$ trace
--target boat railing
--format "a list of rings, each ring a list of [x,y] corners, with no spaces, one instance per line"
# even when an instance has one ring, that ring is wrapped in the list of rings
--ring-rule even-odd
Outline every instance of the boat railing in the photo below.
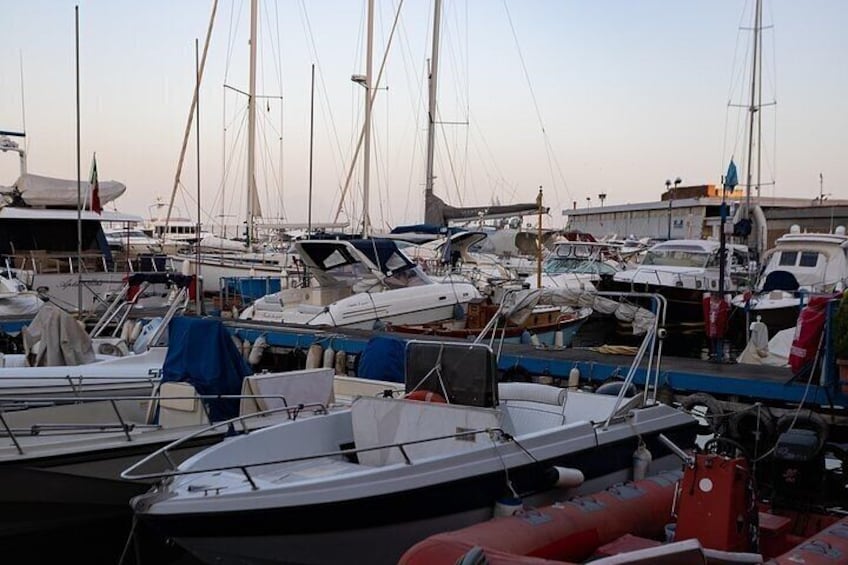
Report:
[[[38,396],[26,401],[18,397],[0,397],[0,437],[8,437],[20,455],[27,453],[19,440],[23,437],[74,434],[122,432],[127,442],[133,441],[133,430],[161,430],[167,427],[155,422],[153,416],[161,400],[158,392],[154,395],[135,395],[100,397]],[[184,395],[168,395],[167,400],[215,401],[220,400],[279,400],[282,406],[261,409],[225,420],[202,425],[200,429],[171,443],[168,447],[175,446],[195,437],[208,434],[212,431],[224,427],[233,432],[236,424],[240,425],[242,433],[250,432],[249,420],[285,413],[294,421],[303,412],[327,413],[329,409],[325,403],[302,403],[290,405],[284,395],[263,395],[259,394],[217,395],[188,394]],[[109,404],[116,420],[101,422],[33,422],[25,426],[14,427],[5,414],[66,404],[80,405],[89,403]],[[121,411],[120,403],[151,402],[147,421],[132,421]],[[204,401],[202,405],[207,419],[211,420],[209,408]],[[163,455],[173,469],[173,461],[163,449]]]
[[[121,473],[121,478],[129,480],[154,480],[186,475],[237,470],[241,471],[251,486],[251,490],[260,490],[258,485],[248,469],[273,465],[285,464],[329,458],[351,459],[359,454],[389,449],[398,449],[402,454],[405,464],[410,465],[415,464],[405,449],[409,446],[452,439],[467,438],[472,438],[478,435],[488,435],[496,447],[498,441],[503,442],[512,441],[512,436],[499,427],[488,427],[477,429],[462,430],[454,433],[425,438],[358,448],[354,447],[294,457],[283,458],[244,464],[237,464],[186,470],[179,470],[175,465],[172,471],[153,473],[134,473],[136,469],[140,468],[159,455],[171,450],[179,444],[181,440],[166,446],[132,465]]]
[[[25,395],[2,397],[20,400],[28,396],[36,395],[39,388],[47,389],[57,386],[57,384],[67,384],[74,395],[70,398],[76,400],[85,398],[78,395],[83,392],[86,385],[96,387],[101,384],[122,387],[130,385],[148,384],[152,390],[159,384],[161,376],[161,369],[148,369],[148,376],[126,377],[116,377],[112,375],[76,375],[24,377],[15,380],[22,384],[16,384],[16,388],[20,388],[28,391]],[[86,365],[78,365],[69,367],[81,368]],[[0,396],[4,393],[3,387],[0,387]],[[3,404],[0,400],[0,410],[4,409]],[[37,383],[29,383],[25,381],[37,381]],[[15,377],[9,377],[10,381]],[[8,389],[4,392],[8,394]]]

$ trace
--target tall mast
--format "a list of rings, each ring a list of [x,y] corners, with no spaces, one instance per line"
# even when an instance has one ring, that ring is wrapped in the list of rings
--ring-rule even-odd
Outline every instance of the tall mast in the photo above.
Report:
[[[248,117],[247,190],[247,226],[246,243],[249,248],[253,243],[254,223],[254,216],[259,212],[258,205],[258,195],[255,176],[255,143],[256,99],[255,95],[256,81],[256,43],[258,0],[251,0],[250,19],[250,34],[249,45],[250,49],[249,70]]]
[[[371,84],[373,53],[373,11],[374,5],[373,0],[369,0],[368,4],[367,27],[367,39],[366,72],[364,85],[366,94],[364,145],[363,200],[363,214],[362,237],[367,239],[371,234],[371,225],[369,203],[370,161],[371,129],[371,113],[372,107]]]
[[[757,0],[755,6],[753,37],[753,53],[752,62],[751,93],[749,111],[749,124],[746,189],[745,217],[750,221],[751,215],[751,195],[752,177],[753,139],[756,113],[760,110],[757,103],[759,86],[758,75],[758,64],[760,41],[761,13],[762,9],[761,4],[761,0]]]
[[[435,0],[432,49],[429,77],[428,100],[428,126],[425,187],[425,210],[427,201],[433,195],[434,181],[434,155],[436,110],[436,101],[438,70],[439,42],[441,10],[441,0]]]

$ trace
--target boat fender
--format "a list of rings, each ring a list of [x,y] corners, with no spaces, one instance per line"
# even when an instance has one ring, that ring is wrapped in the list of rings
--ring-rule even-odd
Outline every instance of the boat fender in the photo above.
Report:
[[[441,395],[435,392],[423,389],[419,389],[406,394],[403,398],[410,400],[439,403],[447,403],[446,399]]]
[[[255,366],[261,361],[264,353],[268,346],[267,340],[264,335],[260,335],[254,342],[249,352],[248,359],[249,364]]]
[[[133,320],[126,320],[122,326],[120,335],[120,339],[124,340],[124,341],[129,343],[133,332],[134,324]]]
[[[681,407],[688,412],[696,412],[696,415],[704,419],[706,423],[699,425],[698,435],[722,434],[726,432],[727,424],[727,419],[724,414],[717,399],[711,395],[704,393],[695,393],[682,400]]]
[[[335,375],[347,375],[347,362],[346,353],[343,351],[337,351],[335,354]]]
[[[313,369],[320,368],[323,358],[323,348],[320,344],[314,343],[308,349],[305,368],[308,369]]]
[[[545,475],[549,482],[549,487],[554,488],[575,488],[580,486],[584,483],[585,477],[581,470],[572,468],[557,466],[552,466],[545,471]]]
[[[513,516],[523,509],[523,504],[521,499],[513,496],[507,496],[497,500],[494,507],[493,513],[493,517],[500,517]]]
[[[144,322],[139,319],[134,323],[130,337],[129,343],[134,343],[138,338],[141,333],[142,329],[144,326]]]
[[[240,350],[243,358],[246,362],[249,358],[251,349],[251,344],[248,339],[244,339],[244,340],[241,344]]]
[[[580,372],[579,368],[575,366],[571,368],[569,372],[568,381],[568,390],[576,390],[579,385],[580,376]]]
[[[640,441],[639,445],[633,454],[633,480],[636,481],[644,479],[648,474],[649,468],[652,461],[652,454],[648,449],[644,442]]]
[[[323,358],[322,367],[327,368],[333,368],[335,365],[335,351],[332,347],[328,347],[323,354]]]
[[[181,267],[181,274],[187,276],[193,275],[191,265],[188,259],[184,259],[182,262]]]

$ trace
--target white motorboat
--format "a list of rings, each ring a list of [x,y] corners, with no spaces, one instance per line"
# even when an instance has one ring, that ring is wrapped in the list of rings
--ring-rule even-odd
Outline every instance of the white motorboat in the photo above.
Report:
[[[306,240],[295,243],[297,252],[317,286],[285,289],[258,299],[240,314],[240,319],[304,325],[372,329],[389,324],[419,324],[439,321],[463,316],[467,303],[482,296],[472,283],[464,281],[434,282],[413,262],[399,250],[395,241],[387,239],[365,239],[361,240]]]
[[[683,447],[694,445],[697,419],[666,404],[643,403],[642,397],[609,396],[532,383],[498,383],[492,350],[482,345],[411,341],[407,348],[406,397],[402,399],[359,397],[346,409],[274,426],[215,445],[193,456],[168,473],[148,474],[138,470],[150,460],[166,455],[168,447],[121,473],[124,478],[138,480],[161,479],[151,491],[130,501],[137,519],[207,563],[337,563],[353,559],[367,564],[394,563],[408,547],[434,533],[487,520],[500,499],[519,497],[531,501],[555,495],[557,485],[572,492],[630,477],[634,452],[643,440],[654,456],[652,471],[680,465],[657,439],[661,432]]]
[[[92,395],[85,391],[63,396],[6,396],[0,389],[0,434],[4,441],[0,448],[0,543],[6,547],[26,535],[53,535],[78,524],[112,520],[128,521],[131,515],[127,500],[146,491],[149,485],[120,480],[120,471],[160,448],[182,439],[180,446],[169,451],[169,458],[176,463],[230,435],[249,432],[269,425],[330,411],[349,403],[353,394],[376,394],[375,390],[399,388],[397,383],[379,383],[335,375],[333,369],[313,369],[274,373],[254,374],[219,320],[184,317],[176,327],[180,350],[172,353],[162,368],[163,378],[147,395]],[[168,460],[151,461],[152,469],[169,469]],[[40,548],[31,548],[30,558],[39,561]],[[70,555],[83,556],[83,552],[72,550]]]
[[[848,278],[848,237],[843,226],[838,226],[833,233],[812,232],[802,233],[799,226],[795,225],[790,228],[790,232],[779,237],[772,248],[765,253],[762,260],[762,268],[752,292],[738,294],[732,298],[732,305],[741,312],[747,311],[751,320],[758,318],[766,325],[770,335],[795,326],[801,309],[808,299],[808,295],[839,292],[845,289]]]
[[[169,351],[168,332],[171,321],[184,311],[189,302],[191,278],[162,273],[133,276],[89,331],[73,316],[48,302],[22,330],[24,353],[7,354],[0,357],[0,396],[30,399],[36,396],[57,396],[77,394],[113,395],[118,394],[149,394],[157,382]],[[128,319],[148,283],[161,284],[168,278],[174,285],[169,307],[160,317]]]
[[[704,293],[719,291],[720,244],[716,240],[694,240],[673,240],[657,243],[648,250],[638,266],[616,272],[610,280],[601,286],[601,290],[655,293],[662,294],[668,300],[667,325],[702,329],[704,322],[703,305]],[[747,247],[728,243],[724,287],[726,293],[735,293],[747,287],[749,262]]]

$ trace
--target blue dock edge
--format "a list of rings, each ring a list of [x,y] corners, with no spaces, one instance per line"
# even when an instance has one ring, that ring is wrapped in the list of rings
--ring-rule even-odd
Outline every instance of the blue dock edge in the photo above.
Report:
[[[839,379],[833,351],[831,320],[839,301],[833,301],[828,306],[826,320],[822,371],[815,381],[810,383],[793,380],[789,368],[772,368],[756,367],[740,364],[719,364],[696,360],[687,360],[685,368],[675,368],[676,363],[664,353],[659,374],[659,387],[666,387],[676,394],[706,392],[718,397],[737,398],[739,402],[803,403],[823,407],[848,406],[848,398]],[[530,346],[504,346],[498,357],[498,368],[505,372],[519,368],[529,374],[567,380],[573,367],[580,371],[581,380],[599,384],[613,377],[624,377],[629,371],[631,356],[621,357],[614,355],[581,355],[579,350],[537,350]],[[298,329],[269,326],[259,327],[232,321],[227,324],[230,331],[241,339],[253,342],[263,334],[270,346],[307,349],[314,343],[358,356],[363,351],[369,336],[364,334],[314,330],[310,328]],[[636,369],[633,380],[636,385],[645,386],[647,369],[643,366]],[[651,371],[652,382],[656,371],[655,367]]]

